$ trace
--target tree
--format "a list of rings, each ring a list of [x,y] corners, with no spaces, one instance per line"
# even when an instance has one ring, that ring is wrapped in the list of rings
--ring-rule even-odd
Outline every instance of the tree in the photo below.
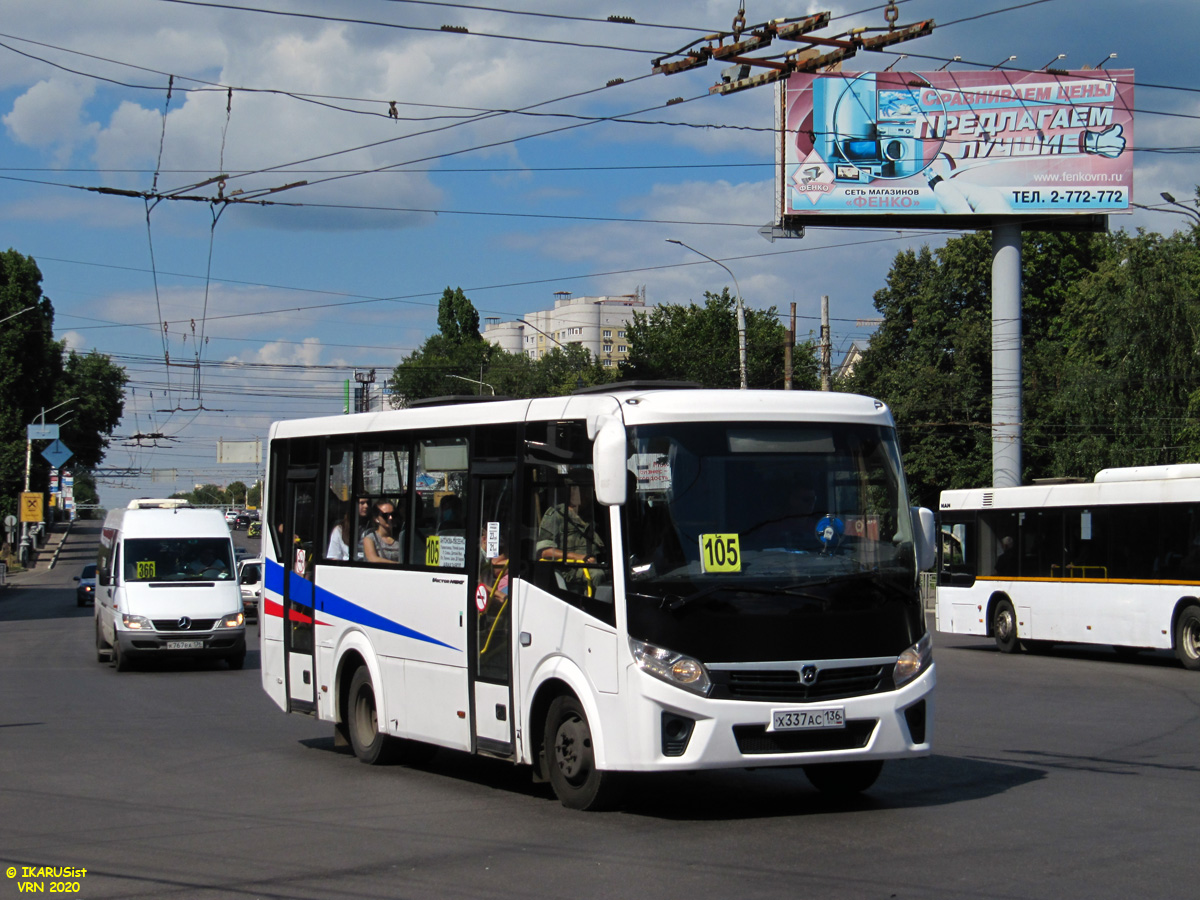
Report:
[[[726,286],[719,295],[706,291],[704,305],[661,305],[646,313],[635,313],[627,332],[630,354],[621,364],[621,373],[628,378],[693,381],[712,388],[738,388],[740,383],[736,302]],[[784,350],[786,331],[779,321],[776,309],[772,307],[765,311],[746,309],[747,381],[750,388],[782,388],[784,383]],[[797,389],[814,388],[818,385],[814,349],[811,344],[803,344],[793,353],[794,385]]]
[[[1200,459],[1200,392],[1200,250],[1195,229],[1190,235],[1082,235],[1027,233],[1023,238],[1023,480],[1059,476],[1091,477],[1102,467],[1175,463]],[[926,248],[899,254],[875,303],[885,319],[853,375],[851,389],[879,397],[893,407],[914,499],[931,507],[942,489],[991,485],[991,405],[990,240],[982,233],[953,239],[935,253]]]
[[[1196,439],[1196,399],[1200,376],[1200,254],[1194,235],[1176,234],[1170,237],[1141,233],[1113,236],[1100,266],[1072,287],[1059,324],[1061,351],[1058,365],[1048,383],[1047,417],[1041,430],[1052,447],[1047,474],[1090,477],[1104,467],[1161,465],[1200,460],[1200,443]]]
[[[120,419],[125,373],[100,354],[69,354],[64,364],[64,344],[53,339],[54,305],[41,292],[42,276],[34,260],[11,249],[0,254],[0,320],[0,356],[5,362],[0,368],[0,514],[13,512],[25,478],[26,426],[37,421],[42,411],[63,403],[46,421],[51,424],[58,418],[70,419],[59,436],[74,453],[74,464],[89,467],[99,463],[112,430]],[[30,487],[35,490],[45,490],[48,467],[35,448],[31,462]]]
[[[429,337],[421,347],[403,359],[396,367],[390,381],[394,397],[405,403],[428,397],[465,393],[463,378],[476,382],[485,381],[481,376],[496,348],[484,340],[478,332],[479,318],[473,305],[460,289],[446,288],[439,303],[438,323],[440,332]]]

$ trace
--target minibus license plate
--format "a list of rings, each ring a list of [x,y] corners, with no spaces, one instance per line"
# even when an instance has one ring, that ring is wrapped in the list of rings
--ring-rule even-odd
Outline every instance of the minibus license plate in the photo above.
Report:
[[[192,640],[190,641],[170,641],[166,642],[166,649],[171,650],[185,650],[202,649],[204,646],[204,641]]]
[[[838,708],[804,709],[777,709],[772,711],[771,722],[767,730],[776,732],[781,731],[825,729],[845,729],[845,717],[844,708]]]

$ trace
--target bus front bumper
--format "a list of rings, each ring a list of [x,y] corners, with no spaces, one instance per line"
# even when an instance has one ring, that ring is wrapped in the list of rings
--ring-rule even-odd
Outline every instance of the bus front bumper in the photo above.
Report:
[[[606,768],[657,771],[666,769],[695,770],[715,768],[789,766],[858,760],[911,758],[930,755],[933,732],[935,667],[932,663],[921,675],[899,689],[867,695],[805,703],[715,700],[692,694],[631,669],[630,676],[636,717],[649,726],[631,731],[645,736],[643,745],[626,747],[627,759],[609,758]],[[776,729],[772,725],[776,712],[793,713],[788,723],[800,723],[807,727]],[[619,747],[609,744],[614,757],[623,753]]]

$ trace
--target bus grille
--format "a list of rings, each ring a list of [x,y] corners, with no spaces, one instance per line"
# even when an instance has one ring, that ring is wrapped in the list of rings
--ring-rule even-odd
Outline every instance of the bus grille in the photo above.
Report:
[[[801,682],[799,670],[778,669],[762,670],[715,670],[711,672],[714,683],[713,698],[762,701],[806,702],[854,697],[887,691],[893,688],[887,665],[870,665],[841,668],[822,668],[814,684],[807,686]]]
[[[747,755],[805,753],[860,749],[866,747],[878,723],[877,719],[848,720],[844,729],[826,729],[803,731],[767,732],[765,725],[733,725],[734,736],[740,753]]]
[[[168,619],[152,620],[155,630],[159,632],[209,631],[213,629],[216,623],[216,619],[194,619],[190,620],[190,625],[186,628],[180,628],[178,618],[173,619]]]

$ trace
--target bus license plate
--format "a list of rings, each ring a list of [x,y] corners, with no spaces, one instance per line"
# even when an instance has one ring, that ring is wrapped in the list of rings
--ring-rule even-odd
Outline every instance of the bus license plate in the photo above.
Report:
[[[771,723],[767,730],[774,731],[829,729],[845,729],[845,717],[844,708],[822,708],[820,709],[780,709],[772,711]]]
[[[191,650],[202,649],[204,645],[203,641],[192,640],[190,641],[170,641],[166,642],[166,650]]]

